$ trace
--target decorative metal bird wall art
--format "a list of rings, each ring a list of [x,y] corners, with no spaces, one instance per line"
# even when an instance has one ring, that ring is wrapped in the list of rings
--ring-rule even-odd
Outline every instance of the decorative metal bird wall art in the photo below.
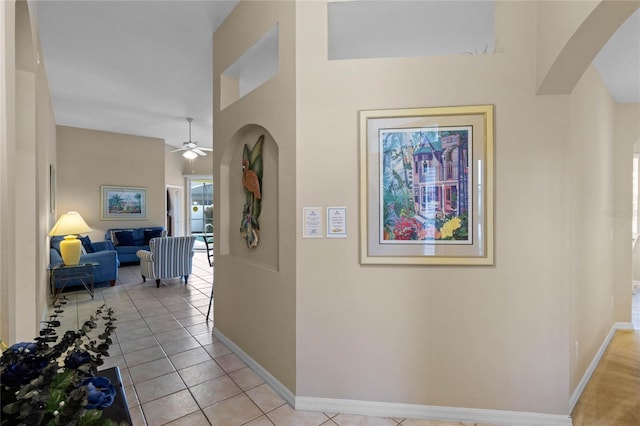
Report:
[[[240,229],[241,235],[245,240],[249,248],[257,247],[259,242],[259,234],[260,228],[258,220],[261,212],[263,166],[262,151],[264,140],[264,135],[261,135],[251,150],[247,144],[244,144],[242,164],[242,183],[245,195],[245,203],[243,209],[243,216]]]

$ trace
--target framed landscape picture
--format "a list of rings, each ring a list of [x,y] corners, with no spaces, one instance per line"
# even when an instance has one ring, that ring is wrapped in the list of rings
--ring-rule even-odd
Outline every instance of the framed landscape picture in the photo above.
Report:
[[[360,111],[360,263],[365,264],[483,265],[493,265],[493,105],[476,106]]]
[[[129,187],[101,186],[101,220],[116,220],[147,219],[147,188]]]

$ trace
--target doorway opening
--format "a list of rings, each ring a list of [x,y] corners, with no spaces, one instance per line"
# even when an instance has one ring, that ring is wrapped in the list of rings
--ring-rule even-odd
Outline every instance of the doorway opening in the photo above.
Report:
[[[198,249],[206,249],[205,238],[213,239],[213,181],[211,176],[201,176],[197,177],[187,177],[188,199],[188,233],[197,237],[195,247]]]
[[[186,184],[188,195],[187,207],[188,215],[188,233],[197,237],[194,243],[194,250],[199,251],[206,251],[209,268],[213,268],[213,247],[214,243],[213,226],[213,181],[212,176],[188,176]],[[214,286],[212,280],[212,285],[206,320],[208,322],[211,311],[214,295]]]

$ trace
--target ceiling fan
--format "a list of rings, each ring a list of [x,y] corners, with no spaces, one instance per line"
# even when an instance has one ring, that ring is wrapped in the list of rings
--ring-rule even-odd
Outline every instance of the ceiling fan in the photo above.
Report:
[[[191,125],[193,118],[188,117],[187,120],[189,124],[189,140],[182,143],[182,147],[171,151],[172,153],[175,152],[184,151],[182,155],[186,158],[192,160],[199,156],[204,156],[208,155],[203,151],[213,151],[212,148],[199,147],[197,142],[191,140]]]

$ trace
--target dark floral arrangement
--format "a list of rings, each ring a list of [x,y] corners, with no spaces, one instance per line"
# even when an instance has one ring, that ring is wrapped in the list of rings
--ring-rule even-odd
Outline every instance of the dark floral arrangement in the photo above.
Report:
[[[2,409],[0,425],[78,425],[82,426],[105,425],[115,425],[111,420],[102,418],[102,410],[113,403],[116,393],[114,385],[105,377],[98,376],[97,367],[104,363],[102,356],[109,356],[108,349],[112,341],[110,336],[116,327],[113,324],[116,319],[112,309],[102,305],[78,331],[67,331],[58,339],[54,328],[61,326],[57,316],[64,311],[60,306],[67,303],[63,297],[60,304],[55,305],[55,314],[51,316],[35,341],[16,343],[4,351],[0,360],[0,394]],[[88,333],[97,328],[99,322],[104,322],[104,331],[93,340]]]

